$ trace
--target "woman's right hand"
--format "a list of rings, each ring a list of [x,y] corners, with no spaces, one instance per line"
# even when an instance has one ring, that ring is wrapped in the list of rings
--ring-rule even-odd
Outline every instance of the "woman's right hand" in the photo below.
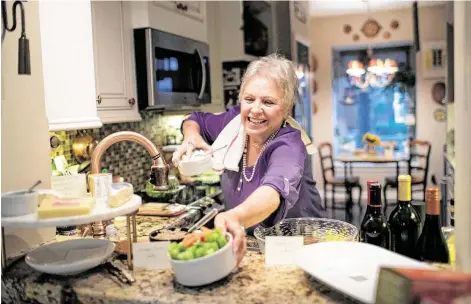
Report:
[[[194,149],[201,149],[206,152],[211,152],[212,150],[211,146],[208,145],[201,136],[202,135],[197,134],[199,135],[193,136],[190,138],[185,138],[183,142],[177,150],[173,153],[172,162],[175,166],[176,167],[177,167],[183,156],[185,154],[189,157],[190,157]]]

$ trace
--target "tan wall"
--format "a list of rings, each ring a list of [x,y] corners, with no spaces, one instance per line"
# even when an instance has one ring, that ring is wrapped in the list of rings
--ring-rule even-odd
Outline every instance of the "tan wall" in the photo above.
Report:
[[[367,18],[367,14],[337,16],[333,17],[317,17],[311,18],[311,51],[318,59],[318,68],[314,76],[318,84],[318,90],[315,97],[319,111],[314,117],[314,137],[317,144],[324,141],[333,142],[334,117],[331,88],[332,78],[332,51],[334,47],[357,46],[365,46],[369,43],[374,44],[413,42],[413,22],[411,9],[372,13],[371,17],[378,21],[384,29],[374,38],[368,39],[359,31]],[[422,79],[420,75],[420,53],[418,53],[417,60],[416,108],[417,112],[417,138],[428,140],[432,142],[431,170],[429,174],[436,174],[439,178],[442,173],[442,151],[445,140],[446,127],[444,123],[436,122],[433,117],[434,110],[438,107],[431,99],[431,88],[435,80]],[[421,42],[440,40],[446,40],[446,12],[444,6],[427,6],[419,8],[419,26]],[[354,173],[361,176],[363,181],[369,178],[379,177],[394,173],[393,169],[375,170],[359,168]],[[316,180],[322,185],[320,167],[318,157],[315,157],[315,163],[314,167]],[[352,33],[348,35],[343,33],[343,27],[346,23],[353,27]],[[399,21],[399,28],[394,31],[389,28],[389,24],[393,20]],[[383,33],[386,29],[391,33],[391,38],[386,41],[383,37]],[[361,36],[359,42],[354,42],[352,36],[355,32]]]
[[[13,33],[7,32],[2,47],[2,66],[1,143],[1,162],[2,166],[1,187],[2,192],[28,188],[39,178],[42,182],[41,188],[50,188],[50,181],[51,171],[49,157],[48,121],[46,117],[44,95],[41,56],[41,45],[39,31],[38,3],[33,1],[24,3],[27,28],[26,34],[29,39],[31,59],[31,75],[18,75],[17,67],[18,57],[18,39],[20,35],[20,27]],[[29,246],[50,238],[55,234],[55,228],[35,230],[6,230],[7,248],[7,254],[12,254]],[[7,5],[9,19],[11,22],[11,5]]]

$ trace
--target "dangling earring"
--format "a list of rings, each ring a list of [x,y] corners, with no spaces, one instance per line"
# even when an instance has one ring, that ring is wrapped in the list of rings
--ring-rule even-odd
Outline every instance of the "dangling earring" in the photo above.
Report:
[[[283,128],[286,127],[287,122],[286,121],[285,119],[282,126]]]

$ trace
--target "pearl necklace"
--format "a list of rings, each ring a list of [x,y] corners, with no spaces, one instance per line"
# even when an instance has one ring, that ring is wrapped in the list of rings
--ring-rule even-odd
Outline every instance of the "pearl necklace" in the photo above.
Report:
[[[244,147],[243,158],[243,166],[242,170],[243,176],[246,182],[251,182],[253,179],[255,174],[256,166],[260,157],[264,150],[267,146],[269,142],[275,138],[280,129],[279,128],[276,132],[271,135],[262,147],[260,153],[257,158],[253,167],[253,169],[250,177],[247,177],[246,173],[247,161],[247,155],[248,147],[247,149],[248,141],[248,136],[247,134]]]

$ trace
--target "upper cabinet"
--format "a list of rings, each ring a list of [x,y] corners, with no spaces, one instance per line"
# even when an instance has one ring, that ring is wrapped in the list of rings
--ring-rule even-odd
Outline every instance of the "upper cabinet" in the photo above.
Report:
[[[36,75],[42,75],[43,79],[46,113],[50,131],[94,128],[101,127],[102,123],[98,117],[95,102],[96,95],[93,50],[92,26],[89,1],[40,1],[38,5],[39,9],[39,22],[40,40],[32,43],[41,43],[41,58],[32,58],[32,60],[42,60],[42,71],[35,71]]]
[[[207,1],[126,1],[131,6],[132,28],[151,28],[204,42],[208,42],[207,31],[207,20],[206,15]]]
[[[135,86],[134,65],[133,63],[132,30],[130,10],[127,6],[128,2],[116,1],[92,1],[92,16],[95,70],[96,80],[96,106],[98,111],[98,115],[103,123],[112,123],[141,120],[138,110]]]
[[[205,22],[205,7],[206,3],[203,1],[152,1],[152,5],[164,8],[173,12],[180,14],[185,17],[191,18],[201,22]]]

